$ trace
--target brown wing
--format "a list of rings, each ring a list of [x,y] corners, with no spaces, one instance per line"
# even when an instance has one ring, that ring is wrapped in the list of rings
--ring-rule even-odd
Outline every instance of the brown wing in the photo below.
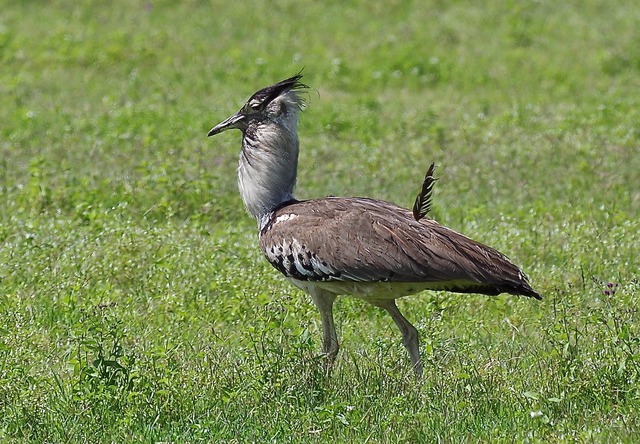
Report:
[[[494,295],[504,292],[541,298],[528,284],[526,276],[501,253],[428,219],[416,221],[410,211],[386,202],[361,198],[326,198],[292,203],[276,211],[260,233],[261,246],[268,260],[286,276],[307,281],[345,281],[366,282],[377,281],[433,283],[435,288],[459,292],[474,292]]]

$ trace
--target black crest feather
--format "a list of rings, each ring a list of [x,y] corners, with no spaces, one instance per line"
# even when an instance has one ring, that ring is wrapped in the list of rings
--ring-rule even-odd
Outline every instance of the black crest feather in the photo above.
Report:
[[[413,208],[413,215],[416,220],[419,220],[425,217],[431,209],[433,185],[437,179],[433,175],[435,167],[433,162],[428,169],[420,192],[416,198]]]
[[[287,91],[292,90],[299,90],[307,88],[309,87],[301,82],[302,74],[299,73],[291,77],[268,87],[262,89],[253,94],[247,103],[251,103],[254,102],[264,104],[265,106],[277,97]]]

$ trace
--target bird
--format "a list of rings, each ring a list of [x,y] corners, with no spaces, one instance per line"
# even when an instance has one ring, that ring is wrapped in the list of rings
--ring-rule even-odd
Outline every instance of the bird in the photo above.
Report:
[[[531,287],[527,276],[502,253],[442,225],[426,216],[431,205],[431,195],[434,179],[431,165],[412,211],[386,201],[363,197],[328,197],[300,200],[294,197],[299,155],[298,116],[306,104],[303,92],[309,87],[301,82],[302,74],[298,74],[257,91],[247,101],[240,110],[213,127],[208,133],[209,137],[231,129],[241,130],[242,138],[237,177],[239,191],[247,212],[257,220],[260,247],[268,262],[305,293],[309,294],[320,315],[322,334],[322,353],[330,369],[340,349],[334,321],[333,306],[338,296],[356,297],[386,311],[399,329],[416,377],[423,375],[418,330],[401,314],[395,299],[428,290],[495,295],[506,293],[539,299],[543,297]]]

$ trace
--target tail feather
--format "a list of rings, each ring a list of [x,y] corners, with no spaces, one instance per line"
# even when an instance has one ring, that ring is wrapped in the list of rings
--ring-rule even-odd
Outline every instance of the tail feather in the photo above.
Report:
[[[532,288],[529,284],[525,282],[520,287],[516,288],[515,287],[515,292],[511,294],[521,295],[534,298],[538,300],[542,300],[543,299],[542,295],[541,295]]]
[[[520,285],[506,284],[474,284],[449,287],[445,287],[446,291],[458,293],[468,293],[483,294],[489,296],[495,296],[504,293],[520,296],[530,297],[539,300],[543,299],[542,295],[541,295],[530,287],[528,283],[518,284]]]

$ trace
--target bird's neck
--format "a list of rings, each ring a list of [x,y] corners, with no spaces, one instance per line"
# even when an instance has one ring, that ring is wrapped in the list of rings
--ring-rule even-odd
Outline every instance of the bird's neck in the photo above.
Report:
[[[238,184],[242,199],[248,212],[261,224],[269,214],[284,203],[293,199],[293,190],[296,182],[298,155],[297,116],[290,116],[290,118],[277,122],[262,123],[254,128],[249,128],[244,134],[238,170]]]

